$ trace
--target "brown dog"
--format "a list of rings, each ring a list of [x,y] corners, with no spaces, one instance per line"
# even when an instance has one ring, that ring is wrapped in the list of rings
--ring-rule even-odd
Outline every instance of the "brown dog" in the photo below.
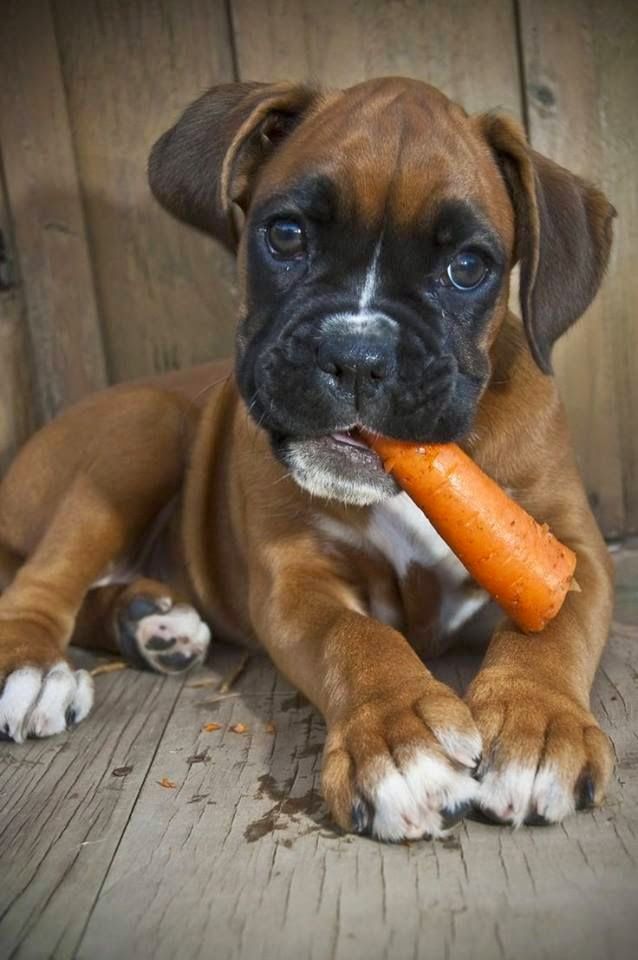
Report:
[[[145,384],[112,388],[77,405],[31,439],[5,478],[0,493],[0,569],[5,589],[0,601],[0,731],[13,740],[53,734],[87,715],[94,695],[88,675],[67,666],[68,641],[107,643],[143,664],[168,672],[181,670],[204,657],[210,634],[264,646],[280,669],[321,710],[328,727],[323,774],[324,796],[340,826],[392,840],[440,834],[474,803],[495,819],[516,824],[557,820],[602,798],[612,765],[610,746],[589,709],[589,690],[608,631],[612,595],[610,564],[575,468],[549,358],[552,344],[588,306],[601,281],[610,248],[613,210],[600,192],[530,149],[517,123],[494,115],[471,117],[431,87],[411,80],[383,79],[323,95],[295,85],[237,84],[213,89],[191,106],[152,151],[149,174],[154,194],[175,214],[238,249],[243,294],[235,368],[213,365]],[[429,673],[420,656],[444,651],[486,600],[427,522],[352,433],[359,427],[414,441],[459,441],[479,465],[577,553],[580,593],[571,593],[558,617],[538,636],[525,636],[510,622],[500,622],[465,703]],[[519,261],[522,323],[507,310],[510,269]]]

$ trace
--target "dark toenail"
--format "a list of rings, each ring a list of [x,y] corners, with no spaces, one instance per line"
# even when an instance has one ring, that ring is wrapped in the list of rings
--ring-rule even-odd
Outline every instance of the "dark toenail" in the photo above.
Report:
[[[577,793],[577,802],[576,806],[578,810],[586,809],[595,805],[595,787],[592,776],[586,772],[579,780],[576,787]]]
[[[4,723],[4,728],[0,732],[0,741],[4,741],[13,742],[13,739],[10,733],[10,728],[8,723]]]
[[[176,641],[175,637],[163,637],[154,635],[144,644],[145,650],[158,651],[166,650],[174,646]]]
[[[474,763],[470,771],[471,775],[474,779],[479,779],[479,769],[481,765],[482,761],[482,754],[479,754]]]
[[[551,825],[549,821],[542,815],[536,812],[530,814],[525,818],[524,823],[527,826],[538,826],[542,827]]]
[[[126,609],[126,615],[131,619],[137,621],[142,619],[150,615],[157,614],[159,609],[153,599],[146,597],[140,596],[134,598],[128,605]]]
[[[372,815],[372,809],[368,803],[361,799],[357,799],[353,805],[351,814],[353,827],[353,831],[360,835],[369,835],[371,827]]]
[[[168,654],[161,654],[156,658],[160,665],[169,671],[182,671],[188,668],[193,663],[196,658],[194,654],[187,655],[180,652],[176,652]]]
[[[508,821],[501,818],[491,811],[485,808],[473,805],[470,811],[466,814],[467,819],[488,825],[497,825],[504,826],[508,825]]]
[[[76,722],[77,715],[74,707],[69,706],[65,713],[65,720],[67,728],[72,727]]]
[[[469,812],[472,808],[472,801],[466,801],[455,807],[447,807],[441,810],[441,825],[443,829],[448,829],[459,823]]]

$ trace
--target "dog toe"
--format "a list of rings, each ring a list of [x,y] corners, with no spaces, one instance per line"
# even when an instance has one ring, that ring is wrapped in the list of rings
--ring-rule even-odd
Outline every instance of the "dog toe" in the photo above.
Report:
[[[21,743],[28,737],[43,738],[60,733],[84,719],[90,711],[93,703],[93,680],[85,670],[74,671],[66,661],[60,661],[47,670],[29,666],[17,669],[8,675],[0,700],[0,734],[2,739]]]
[[[142,596],[133,599],[119,615],[120,648],[124,656],[136,666],[166,674],[176,674],[181,673],[204,661],[209,645],[211,632],[194,608],[186,604],[173,604],[167,596],[155,599]]]

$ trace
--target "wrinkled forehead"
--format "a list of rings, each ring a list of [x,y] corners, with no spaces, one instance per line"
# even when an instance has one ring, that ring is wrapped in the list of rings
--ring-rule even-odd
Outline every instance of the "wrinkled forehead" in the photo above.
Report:
[[[401,227],[427,219],[428,211],[450,201],[459,201],[477,210],[500,234],[508,250],[513,241],[513,213],[507,191],[495,161],[477,123],[437,90],[415,81],[386,81],[361,84],[345,92],[326,95],[269,162],[258,185],[257,200],[295,190],[321,216],[338,216],[358,220],[372,227],[389,221]]]

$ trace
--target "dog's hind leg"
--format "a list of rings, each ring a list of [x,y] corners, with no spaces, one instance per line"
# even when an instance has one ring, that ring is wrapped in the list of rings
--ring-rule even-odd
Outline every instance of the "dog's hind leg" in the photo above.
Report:
[[[10,584],[22,563],[22,559],[9,548],[0,543],[0,594]]]
[[[208,650],[210,639],[210,629],[194,608],[171,587],[151,579],[139,579],[127,585],[115,585],[96,588],[88,593],[76,621],[72,643],[79,646],[104,649],[118,653],[134,666],[168,674],[180,673],[202,663]]]
[[[188,448],[188,423],[181,403],[155,390],[137,389],[119,395],[99,395],[50,424],[31,440],[3,480],[0,501],[0,535],[13,551],[27,558],[0,597],[0,689],[0,737],[21,741],[28,736],[50,736],[87,715],[94,700],[91,679],[85,671],[72,671],[65,652],[74,629],[76,617],[91,586],[108,572],[110,567],[126,560],[160,511],[180,490]]]

